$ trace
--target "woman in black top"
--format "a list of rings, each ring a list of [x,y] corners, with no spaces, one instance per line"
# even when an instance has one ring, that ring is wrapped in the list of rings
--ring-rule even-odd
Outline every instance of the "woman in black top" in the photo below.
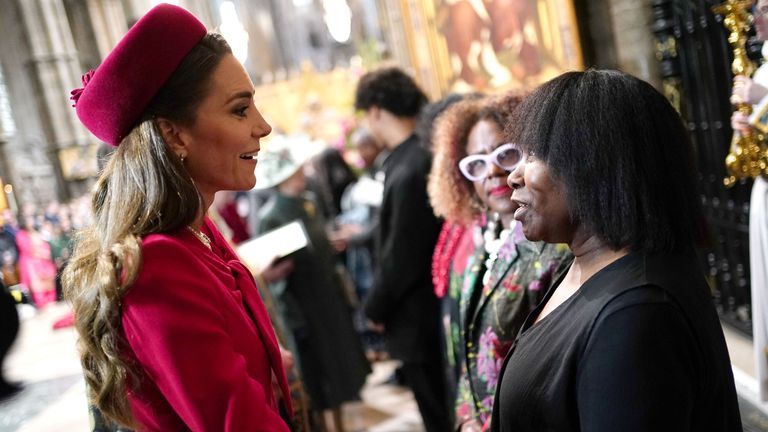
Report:
[[[740,417],[727,348],[702,270],[697,262],[693,243],[700,238],[701,214],[697,200],[691,143],[678,115],[661,94],[645,82],[617,71],[591,71],[567,73],[541,86],[522,102],[506,135],[524,149],[524,161],[509,175],[508,182],[515,190],[511,198],[521,206],[515,213],[528,240],[568,244],[576,259],[567,273],[558,281],[526,321],[506,361],[497,390],[492,423],[493,431],[741,431]]]

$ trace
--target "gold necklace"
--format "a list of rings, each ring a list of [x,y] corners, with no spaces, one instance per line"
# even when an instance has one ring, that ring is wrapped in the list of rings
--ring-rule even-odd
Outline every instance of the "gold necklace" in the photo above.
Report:
[[[210,250],[212,250],[210,238],[205,234],[200,231],[196,230],[190,226],[185,227],[202,243]]]

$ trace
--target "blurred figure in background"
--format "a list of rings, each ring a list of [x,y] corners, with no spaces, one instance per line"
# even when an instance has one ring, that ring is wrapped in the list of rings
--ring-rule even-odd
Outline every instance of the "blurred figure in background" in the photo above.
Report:
[[[247,217],[249,210],[249,202],[245,193],[230,191],[221,191],[215,196],[212,210],[216,211],[223,221],[230,232],[230,236],[226,237],[231,240],[234,245],[239,244],[251,238],[252,236]]]
[[[339,151],[331,147],[324,149],[321,153],[313,158],[311,162],[314,189],[322,215],[327,222],[333,222],[335,217],[341,212],[341,202],[342,196],[347,187],[356,181],[356,176],[344,159]]]
[[[22,388],[21,384],[9,382],[6,378],[4,372],[4,365],[5,359],[18,334],[19,328],[19,317],[16,308],[16,302],[8,291],[5,284],[0,279],[0,401],[13,395],[19,392]]]
[[[260,211],[259,233],[263,233],[298,220],[302,223],[309,241],[308,246],[290,254],[293,269],[283,283],[271,286],[281,310],[285,324],[293,337],[302,378],[310,397],[312,409],[316,411],[316,423],[322,431],[328,429],[323,420],[325,410],[331,411],[335,431],[343,432],[341,404],[345,402],[359,400],[359,393],[370,370],[354,327],[349,303],[335,268],[335,255],[326,232],[326,224],[315,203],[305,196],[306,180],[302,166],[307,156],[299,154],[305,142],[301,137],[274,137],[268,148],[260,153],[257,168],[257,188],[275,188],[275,193]]]
[[[380,143],[376,139],[366,128],[360,128],[351,133],[350,140],[353,148],[357,151],[362,163],[362,171],[361,176],[375,178],[376,173],[380,170],[383,163],[389,154],[389,151]]]
[[[9,287],[19,283],[18,260],[18,249],[16,243],[17,228],[15,222],[15,217],[11,211],[7,209],[2,212],[0,219],[0,267],[5,284]]]
[[[35,304],[39,309],[56,300],[56,280],[57,270],[52,257],[50,244],[42,237],[34,215],[30,214],[25,216],[16,237],[16,241],[19,252],[19,263],[20,281],[29,291]]]
[[[762,401],[768,400],[768,345],[768,281],[768,177],[762,175],[754,179],[751,192],[749,210],[750,273],[751,283],[752,322],[754,355],[760,394]],[[757,69],[752,78],[741,75],[735,76],[731,103],[743,103],[753,104],[753,113],[748,117],[737,110],[732,115],[732,128],[739,133],[756,133],[754,124],[768,125],[768,115],[765,110],[768,105],[768,61]],[[754,25],[757,40],[768,41],[768,0],[758,0],[755,7]],[[763,59],[768,58],[768,43],[763,43],[762,47]]]
[[[356,289],[356,293],[359,300],[355,314],[355,322],[357,330],[361,335],[366,349],[366,355],[370,361],[375,361],[384,354],[384,341],[380,334],[368,328],[362,306],[366,300],[373,283],[374,273],[377,263],[374,250],[374,234],[378,228],[380,208],[383,196],[383,181],[376,179],[379,168],[388,154],[367,130],[361,128],[352,133],[350,140],[360,157],[362,164],[362,172],[358,180],[349,185],[342,196],[341,205],[342,212],[337,216],[336,221],[341,237],[346,245],[346,266]]]
[[[469,93],[465,94],[455,93],[451,93],[438,101],[427,104],[422,110],[419,116],[415,132],[419,137],[423,146],[433,152],[433,138],[435,122],[440,115],[450,107],[456,103],[468,98],[471,99],[482,97],[481,93]]]
[[[434,121],[432,144],[434,159],[429,178],[428,189],[431,204],[436,215],[445,219],[433,254],[432,275],[436,296],[441,299],[441,308],[443,331],[443,354],[446,368],[448,405],[454,422],[454,415],[459,376],[466,367],[463,362],[464,356],[464,347],[460,322],[461,298],[468,261],[477,245],[483,245],[482,230],[485,225],[486,205],[480,201],[470,184],[461,174],[458,168],[458,161],[465,155],[467,138],[482,106],[482,100],[473,99],[460,102],[452,106]]]
[[[385,68],[365,74],[358,83],[355,98],[355,108],[364,112],[366,125],[370,131],[391,153],[382,167],[385,177],[376,250],[379,261],[373,288],[364,307],[373,329],[384,333],[390,355],[403,362],[402,371],[407,385],[413,390],[427,432],[442,432],[451,429],[445,394],[445,381],[440,350],[439,304],[433,292],[430,270],[432,255],[440,228],[428,201],[426,184],[431,162],[431,154],[422,145],[415,131],[418,115],[427,101],[427,97],[412,78],[397,68]]]
[[[56,276],[55,281],[57,301],[63,299],[61,280],[61,275],[67,264],[71,254],[72,248],[72,236],[71,227],[68,216],[58,213],[57,223],[51,222],[46,222],[45,224],[51,252],[51,257],[56,268]]]
[[[460,263],[466,259],[471,250],[471,232],[465,229],[465,224],[456,219],[448,212],[441,212],[435,206],[434,193],[429,191],[431,204],[437,216],[446,219],[443,223],[432,257],[432,278],[435,295],[439,298],[442,318],[444,336],[441,340],[441,349],[446,370],[446,401],[448,405],[449,412],[452,413],[456,394],[457,381],[460,364],[456,362],[455,353],[455,347],[451,345],[449,322],[454,321],[450,317],[458,317],[458,297],[446,296],[451,273],[450,269],[453,264],[462,267]],[[482,96],[478,93],[464,94],[452,93],[440,100],[426,105],[420,114],[416,129],[416,133],[421,139],[424,146],[437,158],[434,135],[437,121],[446,110],[455,104],[466,99],[475,99]],[[434,186],[428,185],[428,190]],[[438,183],[431,180],[433,185]],[[435,167],[433,162],[432,173]]]
[[[52,201],[46,205],[44,212],[42,214],[44,220],[51,223],[55,225],[59,224],[61,220],[61,204],[57,201]]]

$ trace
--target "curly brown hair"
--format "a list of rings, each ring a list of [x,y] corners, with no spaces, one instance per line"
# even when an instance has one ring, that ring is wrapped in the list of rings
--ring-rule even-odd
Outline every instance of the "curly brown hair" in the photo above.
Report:
[[[467,155],[466,150],[467,140],[472,127],[481,120],[495,121],[503,131],[507,125],[512,113],[523,98],[519,92],[511,92],[501,96],[465,100],[455,104],[437,118],[432,142],[434,158],[428,182],[428,191],[431,204],[436,215],[457,223],[469,223],[486,207],[476,194],[472,183],[461,174],[458,167],[459,161]]]
[[[471,182],[463,177],[458,168],[459,161],[466,156],[466,143],[470,130],[477,122],[485,99],[475,99],[462,101],[455,104],[438,117],[435,123],[432,142],[434,157],[428,181],[428,192],[433,210],[437,216],[456,222],[469,222],[484,206],[475,193]]]

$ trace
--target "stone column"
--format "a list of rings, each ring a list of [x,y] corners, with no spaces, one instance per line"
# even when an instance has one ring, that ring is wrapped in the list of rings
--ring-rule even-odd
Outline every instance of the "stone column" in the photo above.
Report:
[[[179,4],[188,10],[204,23],[209,30],[212,30],[220,24],[218,18],[218,12],[213,9],[212,2],[208,0],[182,0]]]
[[[120,0],[86,0],[87,8],[91,23],[91,28],[96,41],[99,54],[102,60],[106,56],[128,30],[126,15]]]
[[[78,120],[68,98],[70,90],[80,85],[80,77],[83,72],[78,57],[63,0],[18,0],[19,9],[27,38],[29,52],[26,66],[31,75],[38,115],[41,121],[43,135],[40,141],[32,142],[44,149],[49,169],[37,171],[41,174],[48,172],[57,180],[57,198],[65,200],[71,198],[72,191],[63,175],[59,152],[68,147],[89,145],[92,139]],[[32,185],[40,185],[40,175],[35,175]]]
[[[68,99],[69,91],[78,85],[81,72],[62,0],[3,0],[0,10],[0,26],[3,30],[3,36],[0,40],[0,59],[4,67],[10,102],[13,108],[16,127],[16,134],[8,138],[6,146],[9,163],[15,173],[15,185],[21,201],[43,203],[55,199],[68,199],[69,194],[61,172],[58,150],[65,147],[84,144],[89,140],[85,130],[79,123]]]
[[[219,3],[209,0],[180,0],[175,3],[188,10],[204,23],[208,29],[212,29],[217,23],[215,19],[217,12],[213,8],[213,3]],[[129,28],[133,24],[151,8],[153,7],[156,2],[149,0],[115,0],[119,3],[122,3]],[[169,1],[168,3],[174,3]]]
[[[16,130],[15,123],[12,116],[8,93],[2,69],[2,65],[0,65],[0,176],[5,184],[14,183],[15,177],[9,163],[10,158],[7,152],[7,145],[10,138],[14,135]],[[0,195],[5,193],[0,190]]]
[[[82,73],[65,9],[62,0],[19,0],[20,9],[30,49],[30,54],[27,66],[34,75],[37,89],[37,101],[42,117],[46,119],[45,130],[49,149],[54,151],[67,146],[86,143],[88,140],[86,132],[77,119],[68,97],[71,89],[79,86]]]
[[[652,9],[650,0],[611,0],[611,8],[615,42],[617,49],[619,68],[625,72],[632,74],[660,88],[660,83],[658,71],[658,61],[655,56],[655,45],[652,27]]]
[[[151,5],[151,0],[122,0],[127,20],[128,27],[132,26],[138,19],[150,9]]]
[[[611,0],[575,0],[574,2],[580,35],[582,40],[582,48],[585,67],[606,68],[618,68],[618,57],[616,43],[614,36],[614,27],[612,17]]]
[[[585,62],[585,67],[606,68],[618,69],[636,76],[650,83],[660,90],[661,83],[658,77],[658,61],[656,57],[656,47],[653,31],[653,12],[651,0],[574,0],[580,31]]]

